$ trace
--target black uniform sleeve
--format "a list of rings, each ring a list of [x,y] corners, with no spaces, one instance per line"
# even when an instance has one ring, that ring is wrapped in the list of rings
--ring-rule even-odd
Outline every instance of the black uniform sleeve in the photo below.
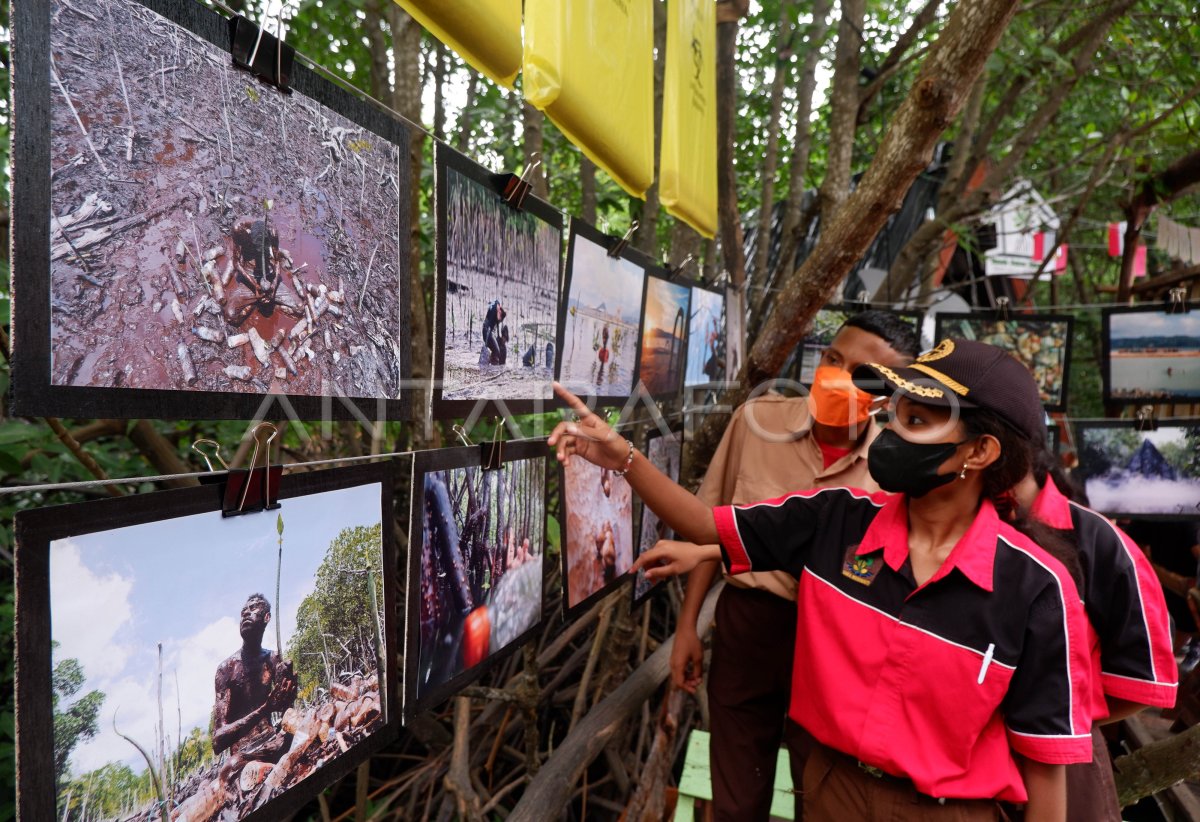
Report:
[[[844,488],[824,488],[793,493],[776,499],[743,505],[715,507],[713,512],[725,563],[731,574],[759,571],[782,570],[797,576],[811,550],[815,533],[820,528],[831,534],[839,529],[846,509],[861,503],[869,504],[872,514],[876,509],[865,492]]]

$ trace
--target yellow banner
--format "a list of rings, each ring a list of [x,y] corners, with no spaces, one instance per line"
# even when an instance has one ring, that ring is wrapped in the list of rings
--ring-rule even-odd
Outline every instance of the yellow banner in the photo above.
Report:
[[[667,211],[690,225],[703,236],[713,238],[717,228],[717,165],[715,44],[716,38],[715,3],[711,0],[670,0],[667,6],[668,15],[659,182],[660,199]]]
[[[596,164],[605,170],[629,193],[642,198],[653,181],[653,0],[525,0],[524,97],[542,111]]]
[[[522,51],[521,34],[521,0],[395,0],[397,4],[411,15],[426,29],[461,56],[466,62],[498,84],[512,88],[520,67]]]

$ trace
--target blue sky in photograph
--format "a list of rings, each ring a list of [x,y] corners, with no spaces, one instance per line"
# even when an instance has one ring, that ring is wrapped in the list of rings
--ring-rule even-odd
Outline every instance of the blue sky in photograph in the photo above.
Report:
[[[167,734],[175,741],[180,711],[184,737],[193,726],[207,727],[213,704],[215,666],[239,649],[238,613],[250,593],[263,593],[272,604],[273,616],[263,640],[264,646],[275,649],[275,619],[279,619],[284,648],[295,629],[295,613],[302,599],[313,590],[315,573],[332,541],[343,528],[380,523],[380,487],[378,483],[283,500],[281,509],[225,519],[216,511],[57,540],[50,546],[52,636],[59,644],[53,659],[78,658],[87,678],[80,695],[97,688],[106,693],[96,738],[79,745],[72,754],[72,768],[77,774],[111,761],[126,761],[139,772],[145,765],[135,750],[112,731],[114,710],[120,730],[151,749],[157,712],[157,643],[164,643],[163,709]],[[275,597],[278,513],[284,521],[280,606]]]
[[[708,346],[707,339],[711,326],[715,322],[720,333],[724,335],[724,327],[720,324],[724,298],[722,294],[699,288],[693,288],[691,299],[687,363],[685,385],[699,385],[710,381],[702,370],[708,358]]]
[[[584,307],[597,308],[603,303],[609,315],[619,315],[622,321],[636,325],[640,316],[645,277],[645,273],[642,268],[627,260],[609,257],[605,248],[576,233],[571,278],[570,299]]]
[[[1191,311],[1186,313],[1170,314],[1163,312],[1151,312],[1115,313],[1110,316],[1110,334],[1112,339],[1121,339],[1154,336],[1164,336],[1181,335],[1193,337],[1200,341],[1200,311]]]

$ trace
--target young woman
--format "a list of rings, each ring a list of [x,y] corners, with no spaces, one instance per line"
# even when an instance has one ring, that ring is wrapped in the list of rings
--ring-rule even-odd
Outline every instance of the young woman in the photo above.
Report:
[[[752,570],[787,570],[800,580],[791,717],[822,743],[806,765],[803,788],[806,819],[997,819],[1000,801],[1025,803],[1029,822],[1065,819],[1065,764],[1091,760],[1086,623],[1078,593],[1063,565],[998,516],[995,505],[1030,469],[1031,446],[1022,432],[1042,412],[1034,380],[1019,362],[995,347],[954,339],[896,370],[877,364],[859,368],[854,378],[866,391],[895,394],[893,420],[867,453],[871,474],[885,491],[875,494],[844,488],[805,491],[757,504],[710,508],[664,476],[572,395],[557,388],[581,419],[558,426],[550,438],[562,462],[578,456],[623,474],[649,507],[681,536],[703,546],[668,541],[643,554],[637,564],[653,579],[687,572],[702,560],[721,558],[732,574]]]

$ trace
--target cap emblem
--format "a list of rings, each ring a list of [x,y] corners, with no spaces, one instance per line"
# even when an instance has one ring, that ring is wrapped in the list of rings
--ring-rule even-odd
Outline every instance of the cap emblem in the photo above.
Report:
[[[916,362],[921,363],[936,361],[950,355],[956,349],[953,340],[949,339],[944,339],[935,347],[921,354],[916,358]]]

